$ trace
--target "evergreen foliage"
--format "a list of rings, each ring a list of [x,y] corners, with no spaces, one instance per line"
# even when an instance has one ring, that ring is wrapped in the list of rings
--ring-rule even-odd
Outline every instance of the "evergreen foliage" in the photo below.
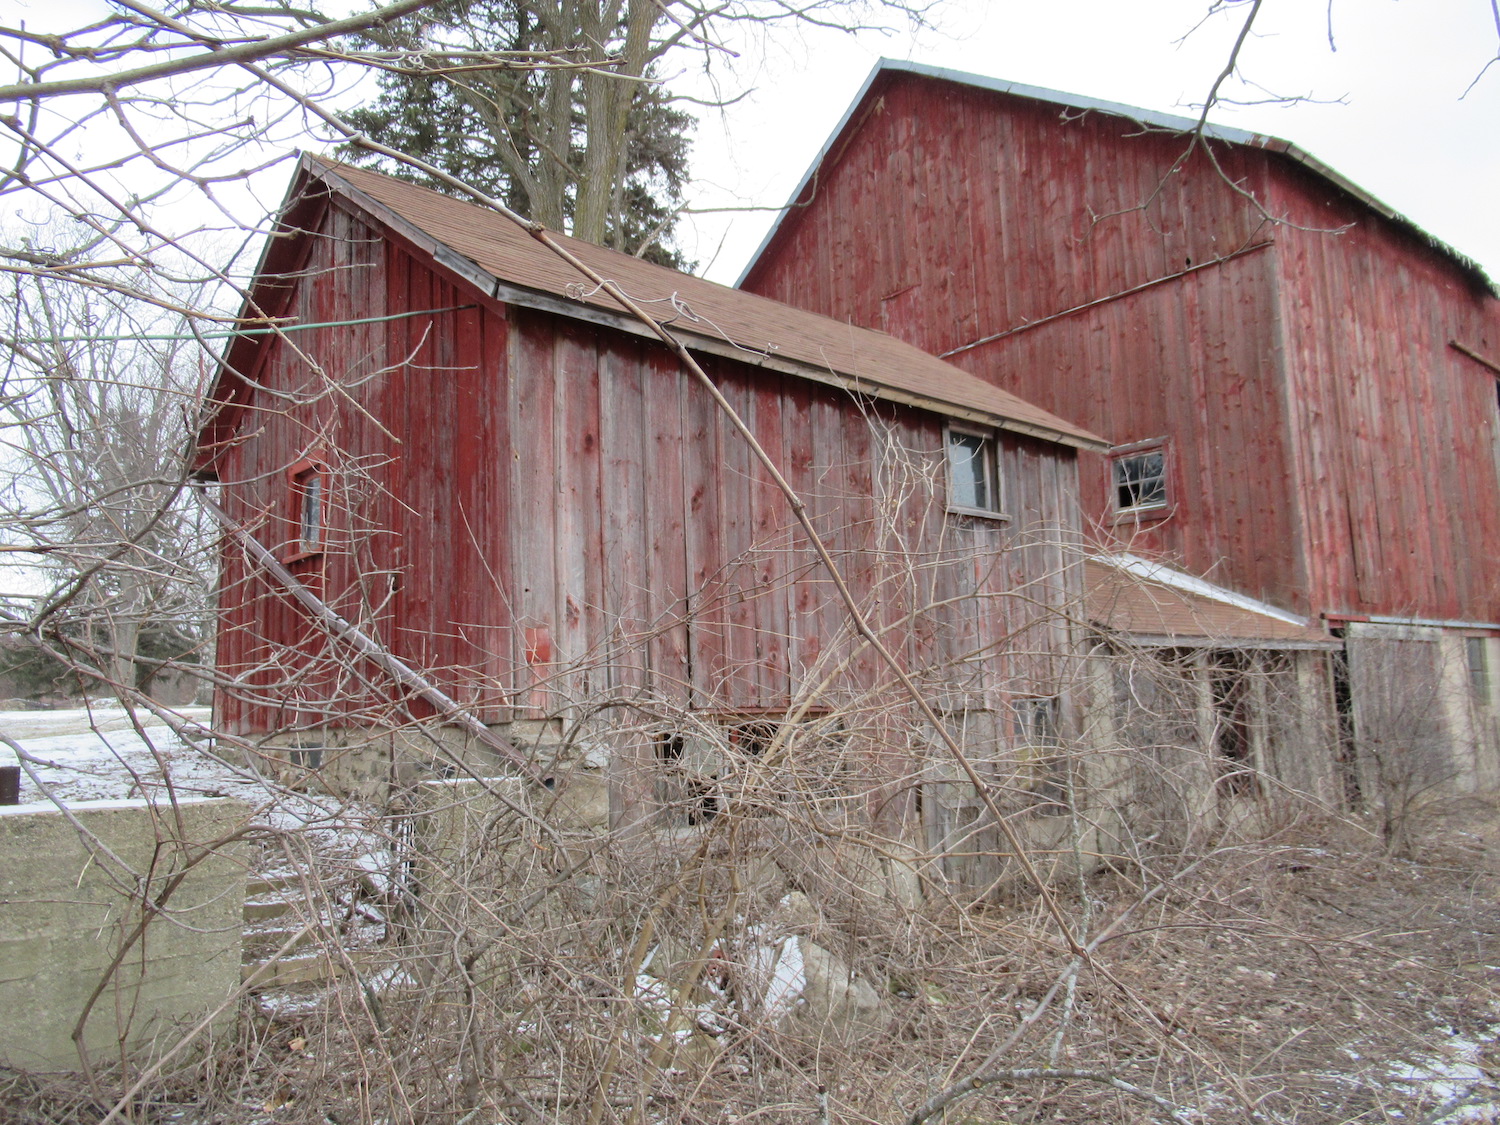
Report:
[[[629,253],[678,268],[690,268],[670,243],[686,180],[691,115],[671,106],[669,97],[650,78],[652,65],[665,47],[651,35],[663,18],[653,0],[594,0],[557,6],[542,0],[450,0],[381,31],[374,44],[390,49],[508,52],[542,61],[503,66],[465,66],[457,55],[446,69],[427,63],[388,71],[380,76],[378,96],[347,116],[359,129],[504,200],[513,209],[552,228]],[[452,190],[350,144],[340,155],[441,190]]]

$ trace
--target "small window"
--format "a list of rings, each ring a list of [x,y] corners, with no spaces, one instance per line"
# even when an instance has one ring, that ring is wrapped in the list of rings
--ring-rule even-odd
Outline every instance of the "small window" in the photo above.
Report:
[[[1487,639],[1483,637],[1467,637],[1466,642],[1466,653],[1471,695],[1476,703],[1487,706],[1491,701],[1491,690]]]
[[[947,434],[946,448],[949,484],[949,507],[957,510],[995,515],[1001,512],[996,456],[996,446],[993,437],[980,433],[951,428]]]
[[[1165,450],[1161,444],[1145,448],[1135,447],[1114,454],[1111,459],[1112,484],[1115,510],[1121,513],[1164,509],[1168,504],[1167,470]]]
[[[305,460],[293,466],[289,473],[293,503],[292,518],[295,537],[288,552],[291,557],[297,558],[322,552],[326,547],[328,502],[327,491],[327,467],[320,462]]]
[[[1018,736],[1022,745],[1030,747],[1051,747],[1057,744],[1057,716],[1058,702],[1057,697],[1018,698],[1014,703]]]
[[[288,748],[288,760],[294,766],[308,770],[318,770],[322,766],[325,747],[320,744],[309,744],[295,743]]]

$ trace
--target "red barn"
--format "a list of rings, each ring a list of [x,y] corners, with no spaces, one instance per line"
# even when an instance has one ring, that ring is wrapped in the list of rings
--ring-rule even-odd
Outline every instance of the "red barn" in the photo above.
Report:
[[[252,290],[247,312],[277,320],[280,332],[242,335],[226,353],[199,460],[233,526],[269,551],[290,574],[281,580],[236,537],[226,539],[221,599],[219,720],[235,734],[297,749],[294,761],[340,771],[346,785],[384,781],[395,751],[372,736],[433,714],[331,635],[324,618],[288,596],[288,578],[481,719],[514,739],[629,744],[634,754],[677,762],[706,730],[728,745],[760,750],[790,718],[896,712],[888,673],[857,638],[784,499],[707,393],[658,340],[528,234],[488,210],[378,174],[304,157]],[[1069,723],[1066,665],[1073,643],[1065,609],[1081,597],[1076,452],[1104,447],[1092,434],[898,340],[568,239],[563,242],[679,334],[798,491],[873,623],[947,714],[983,715],[1001,742],[1026,737],[1020,723]],[[881,740],[841,719],[846,737]]]
[[[1349,734],[1376,760],[1414,744],[1444,742],[1462,752],[1426,773],[1476,785],[1500,778],[1500,746],[1492,701],[1500,608],[1500,450],[1500,301],[1481,270],[1291,143],[1214,126],[1192,140],[1193,121],[914,64],[879,64],[741,281],[743,288],[896,335],[1111,440],[1111,451],[1081,460],[1084,503],[1103,540],[1175,562],[1256,599],[1319,619],[1348,641],[1349,662],[1336,687]]]

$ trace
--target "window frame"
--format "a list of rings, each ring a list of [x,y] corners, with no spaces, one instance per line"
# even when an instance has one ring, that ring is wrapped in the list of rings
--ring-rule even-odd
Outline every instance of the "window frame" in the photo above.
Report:
[[[1492,706],[1494,695],[1490,655],[1489,636],[1482,634],[1476,635],[1472,634],[1464,636],[1465,662],[1470,698],[1477,707],[1486,708]]]
[[[1109,492],[1111,514],[1117,520],[1143,520],[1164,518],[1172,513],[1174,508],[1172,478],[1172,461],[1167,437],[1160,437],[1111,447],[1107,456],[1107,485]],[[1161,457],[1160,480],[1161,500],[1120,506],[1120,493],[1123,482],[1120,475],[1121,467],[1130,460],[1145,458],[1157,454]]]
[[[283,562],[293,562],[322,555],[327,551],[330,471],[326,459],[316,454],[310,454],[289,466],[286,475],[290,504],[289,523],[293,532],[283,552]],[[317,520],[316,524],[317,538],[310,540],[304,535],[308,528],[309,497],[316,501]]]
[[[943,453],[946,510],[951,513],[994,520],[1006,520],[1010,518],[1005,510],[1005,493],[1000,466],[1000,444],[996,430],[950,421],[944,426]],[[974,506],[958,503],[955,498],[957,492],[954,460],[952,452],[955,436],[979,440],[986,485],[990,502],[989,506]]]

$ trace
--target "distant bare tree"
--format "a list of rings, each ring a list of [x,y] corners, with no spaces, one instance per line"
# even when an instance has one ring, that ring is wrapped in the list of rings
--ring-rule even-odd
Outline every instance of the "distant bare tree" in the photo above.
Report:
[[[202,663],[211,637],[210,605],[214,569],[197,506],[184,494],[189,453],[196,431],[201,373],[183,320],[151,304],[130,303],[117,292],[72,285],[66,281],[21,272],[11,278],[11,320],[3,337],[4,437],[1,455],[10,480],[3,493],[6,555],[28,565],[15,576],[30,595],[11,623],[29,634],[55,633],[92,648],[112,682],[127,690],[147,687],[173,659]],[[45,251],[64,263],[84,261],[96,245]],[[150,285],[143,277],[119,277],[120,289]]]

